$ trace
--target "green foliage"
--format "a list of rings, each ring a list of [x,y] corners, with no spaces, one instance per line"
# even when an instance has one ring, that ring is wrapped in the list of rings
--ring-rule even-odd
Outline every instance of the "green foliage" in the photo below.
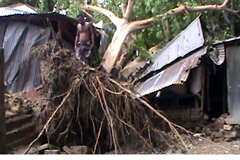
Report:
[[[93,56],[92,64],[94,68],[95,67],[99,66],[103,56],[103,53],[99,53],[97,49],[95,49]]]
[[[146,50],[152,46],[159,44],[163,45],[173,38],[192,22],[195,18],[201,14],[210,35],[211,42],[215,41],[215,40],[228,38],[232,36],[231,27],[226,21],[221,11],[217,12],[213,12],[209,11],[209,12],[200,13],[184,14],[176,15],[168,17],[169,22],[169,26],[166,25],[167,16],[162,17],[159,21],[154,17],[154,26],[150,28],[139,31],[137,39],[132,50],[138,50],[142,53],[146,53]],[[195,6],[209,4],[222,4],[224,0],[214,0],[210,2],[207,0],[203,0],[199,1],[193,0],[178,1],[174,0],[164,0],[160,1],[152,0],[145,1],[136,1],[136,3],[133,12],[133,20],[145,19],[156,15],[163,14],[168,11],[183,4],[190,6]],[[234,23],[239,21],[239,17],[233,15],[225,12],[226,16]],[[231,4],[232,8],[239,8],[240,4],[240,1],[233,0]],[[170,31],[170,35],[165,35],[166,27],[169,27]]]
[[[74,0],[76,1],[71,1],[73,2],[69,4],[69,6],[67,14],[68,16],[73,18],[77,18],[77,17],[81,12],[81,10],[79,8],[78,3],[79,5],[78,1]]]
[[[196,148],[193,144],[189,143],[188,145],[187,143],[187,148],[191,150],[195,150]]]

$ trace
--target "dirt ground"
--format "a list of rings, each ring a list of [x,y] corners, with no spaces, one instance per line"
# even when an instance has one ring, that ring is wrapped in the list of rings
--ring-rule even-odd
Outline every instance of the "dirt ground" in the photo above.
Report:
[[[204,141],[202,138],[192,138],[189,142],[189,137],[188,140],[185,140],[186,146],[187,144],[188,150],[190,152],[187,153],[181,149],[169,149],[165,151],[164,151],[159,148],[155,148],[154,151],[149,152],[147,151],[135,150],[131,150],[131,149],[127,147],[124,149],[123,150],[123,154],[240,154],[240,139],[234,140],[230,142],[222,141],[217,142],[213,142],[208,138],[207,137]],[[15,148],[17,149],[11,153],[13,154],[23,154],[25,150],[26,150],[28,146],[26,145],[27,146],[22,146],[18,148]],[[36,151],[39,146],[39,144],[35,144],[32,148],[30,152],[30,153]],[[114,154],[114,151],[110,151],[112,152],[105,153],[108,154]],[[183,134],[183,138],[185,139],[184,136]]]
[[[209,141],[205,141],[200,138],[194,140],[194,144],[188,144],[190,154],[240,154],[240,139],[231,141],[231,142],[222,141],[214,143],[209,139],[207,140]]]

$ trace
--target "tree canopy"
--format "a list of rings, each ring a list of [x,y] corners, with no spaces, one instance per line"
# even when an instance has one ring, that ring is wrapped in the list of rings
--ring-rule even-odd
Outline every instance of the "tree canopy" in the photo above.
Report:
[[[184,0],[179,1],[173,0],[163,0],[159,1],[153,0],[149,0],[145,1],[136,1],[133,10],[133,12],[130,19],[133,21],[138,20],[145,19],[153,16],[156,18],[152,27],[138,31],[138,35],[136,40],[134,44],[134,49],[138,49],[145,51],[151,47],[160,43],[160,46],[164,45],[173,38],[199,15],[202,14],[202,16],[209,33],[213,39],[222,39],[227,38],[238,35],[236,26],[239,22],[239,18],[238,14],[233,13],[220,10],[218,11],[200,12],[192,13],[178,14],[159,20],[155,17],[159,14],[164,13],[183,4],[189,6],[201,6],[209,4],[216,4],[220,5],[225,1],[221,0],[211,0],[213,1],[205,0]],[[118,17],[122,17],[121,12],[121,8],[122,0],[117,0],[113,1],[109,0],[105,0],[99,5],[114,12]],[[229,4],[230,8],[237,10],[240,6],[240,1],[236,0],[232,0]]]
[[[154,21],[155,25],[149,28],[143,30],[138,33],[137,39],[133,47],[144,50],[149,48],[154,45],[159,44],[164,44],[174,37],[192,21],[198,15],[202,14],[204,19],[208,22],[206,25],[209,31],[214,38],[217,39],[221,38],[221,39],[233,36],[237,34],[234,28],[239,21],[239,17],[231,13],[227,13],[223,11],[217,12],[210,12],[198,13],[175,15],[170,17],[166,19],[164,18],[159,21],[158,20]],[[131,20],[145,19],[158,14],[166,12],[183,4],[190,6],[197,6],[209,4],[222,4],[223,0],[184,0],[179,1],[173,0],[163,0],[159,1],[153,0],[148,0],[144,1],[136,1],[135,6],[134,4],[133,12],[131,16]],[[48,12],[53,11],[55,6],[57,12],[61,9],[68,9],[68,16],[76,18],[80,11],[79,4],[87,1],[83,0],[20,0],[2,0],[0,4],[3,6],[5,6],[16,3],[27,3],[38,8],[42,12]],[[122,17],[121,8],[122,0],[102,0],[100,1],[96,0],[92,0],[90,4],[98,5],[107,9],[114,12],[118,17]],[[95,12],[91,14],[93,14],[96,21],[103,20],[109,27],[110,31],[114,32],[115,28],[108,19],[104,16]],[[232,0],[229,5],[233,9],[238,9],[240,6],[240,1],[236,0]]]

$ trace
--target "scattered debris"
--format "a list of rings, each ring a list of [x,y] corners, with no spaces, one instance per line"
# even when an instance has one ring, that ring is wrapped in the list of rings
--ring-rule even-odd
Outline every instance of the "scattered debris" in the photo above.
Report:
[[[5,105],[6,113],[6,117],[15,115],[19,115],[25,113],[29,113],[33,111],[33,109],[34,105],[32,101],[25,99],[24,99],[20,96],[18,94],[14,94],[6,93],[5,96]]]
[[[203,135],[201,133],[197,133],[192,136],[197,137],[199,137]]]
[[[92,154],[92,151],[86,146],[72,146],[70,147],[71,153],[72,154]]]
[[[37,152],[35,153],[42,153],[42,155],[45,151],[45,150],[49,149],[49,144],[44,144],[42,145],[37,148]]]
[[[63,152],[64,150],[67,154],[71,154],[72,153],[70,149],[66,146],[63,147]]]
[[[228,125],[224,125],[223,128],[224,130],[228,131],[232,130],[233,126]]]
[[[46,150],[45,149],[44,154],[60,154],[62,153],[58,150]]]

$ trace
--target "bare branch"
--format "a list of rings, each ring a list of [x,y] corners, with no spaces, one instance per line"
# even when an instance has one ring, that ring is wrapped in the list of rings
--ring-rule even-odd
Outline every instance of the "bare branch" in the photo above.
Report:
[[[227,6],[228,2],[229,4],[231,0],[225,0],[225,2],[221,5],[226,6]]]
[[[126,12],[127,6],[126,0],[123,0],[122,4],[121,5],[122,12],[123,18]]]
[[[91,20],[94,20],[94,18],[91,14],[86,11],[82,11],[89,17],[90,17]]]
[[[132,12],[133,7],[135,3],[135,0],[128,0],[128,3],[126,13],[124,14],[124,18],[128,20],[129,20],[129,18]]]
[[[228,9],[227,4],[231,1],[229,0],[225,0],[223,4],[219,5],[206,5],[193,7],[184,5],[182,5],[176,8],[170,10],[163,14],[161,14],[157,15],[157,18],[160,19],[163,17],[167,17],[173,15],[175,15],[183,13],[191,13],[195,12],[212,11],[225,11],[237,14],[237,11],[229,8]],[[143,20],[141,20],[133,22],[132,21],[131,32],[146,28],[147,28],[153,25],[154,19],[153,17]]]
[[[106,9],[99,7],[91,5],[84,4],[80,4],[80,8],[84,10],[88,10],[97,12],[102,14],[106,16],[113,22],[116,27],[120,26],[123,22],[124,20],[120,18],[119,18],[112,12]]]

